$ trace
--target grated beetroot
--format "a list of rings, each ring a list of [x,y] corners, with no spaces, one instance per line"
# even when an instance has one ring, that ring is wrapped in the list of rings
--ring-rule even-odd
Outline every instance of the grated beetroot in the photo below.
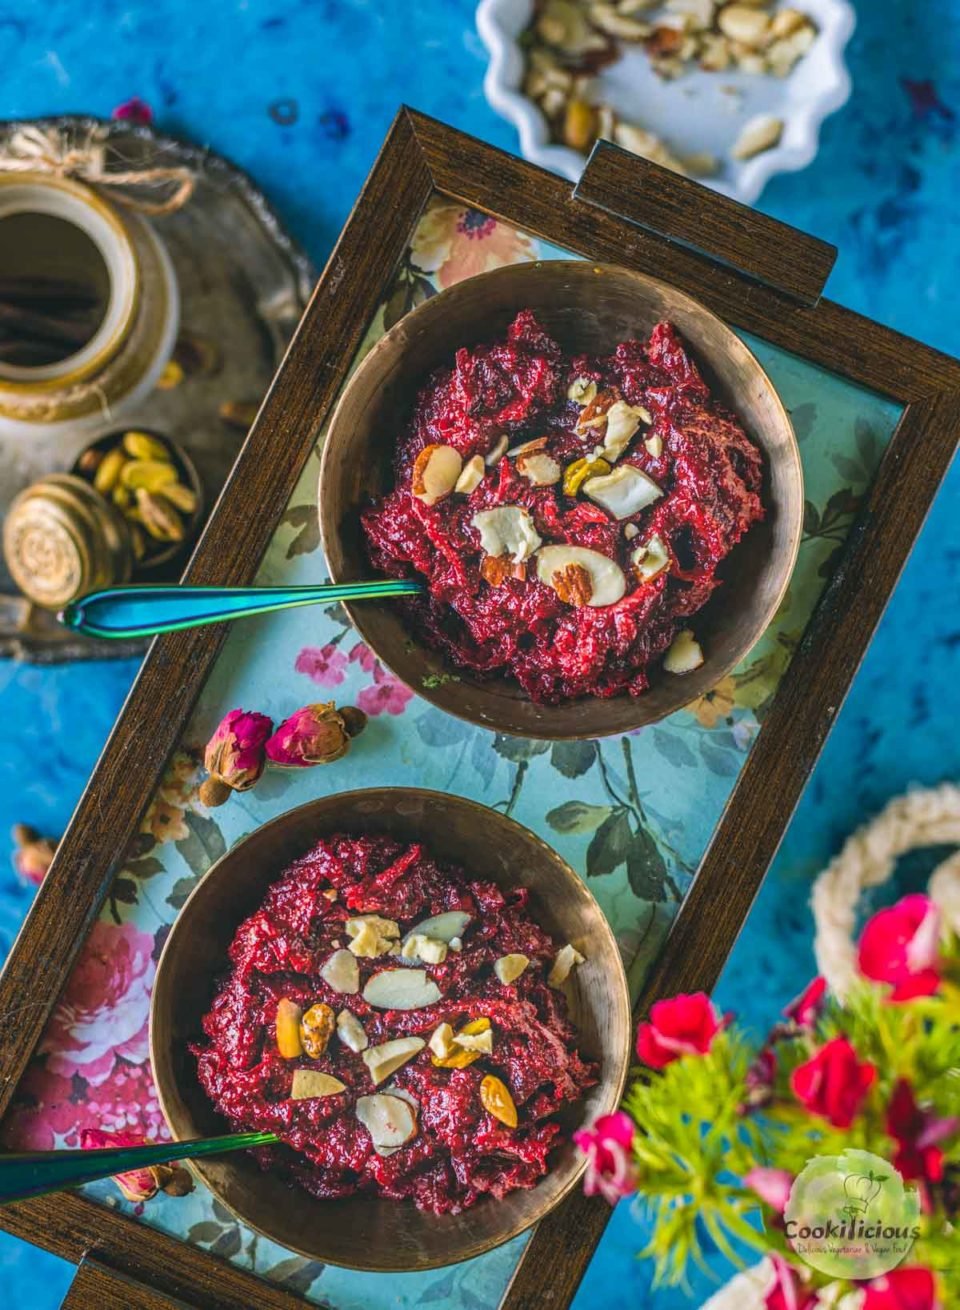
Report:
[[[609,357],[567,356],[526,309],[511,324],[506,340],[457,351],[454,367],[436,371],[418,396],[411,420],[398,437],[395,489],[362,514],[373,567],[393,576],[424,575],[429,594],[404,603],[415,631],[453,663],[477,676],[512,676],[535,702],[549,704],[590,695],[641,694],[649,685],[649,669],[720,583],[717,568],[752,524],[763,518],[761,456],[736,417],[715,401],[672,324],[659,323],[647,342],[622,341]],[[656,482],[665,495],[633,518],[641,541],[659,534],[671,555],[670,569],[648,582],[639,582],[629,563],[635,542],[624,537],[623,524],[587,498],[566,496],[561,486],[531,486],[508,457],[500,460],[469,495],[451,495],[428,507],[411,493],[413,465],[418,453],[431,443],[453,446],[465,459],[492,451],[504,432],[513,446],[546,436],[546,451],[563,466],[591,454],[597,438],[575,432],[581,409],[566,393],[575,378],[586,378],[649,412],[653,426],[642,427],[617,465],[633,464]],[[476,511],[504,505],[525,506],[545,544],[569,543],[615,558],[628,577],[627,592],[619,602],[602,608],[567,604],[529,568],[526,576],[484,581],[479,535],[471,521]],[[650,455],[643,441],[654,435],[662,440],[661,454]]]
[[[548,1155],[561,1130],[551,1117],[596,1081],[596,1067],[580,1058],[562,994],[545,982],[557,946],[529,917],[524,888],[505,896],[493,883],[469,880],[462,869],[437,863],[421,845],[404,846],[388,838],[337,836],[322,840],[271,887],[261,908],[239,927],[229,950],[232,965],[201,1024],[206,1038],[194,1046],[201,1086],[233,1128],[276,1131],[285,1145],[253,1151],[263,1169],[277,1169],[317,1197],[329,1198],[370,1191],[438,1213],[459,1212],[486,1196],[500,1198],[515,1189],[532,1187],[548,1170]],[[439,1002],[414,1012],[373,1009],[360,995],[339,995],[319,976],[322,965],[347,939],[343,921],[353,915],[372,912],[397,921],[403,933],[423,920],[451,909],[470,913],[460,952],[450,951],[444,964],[423,966],[443,994]],[[276,1048],[276,1008],[283,997],[306,1008],[320,1001],[357,1015],[372,1046],[402,1035],[430,1036],[442,1021],[458,1030],[473,1018],[488,1017],[493,1027],[493,1053],[460,1070],[434,1067],[427,1047],[376,1089],[361,1058],[333,1036],[321,1058],[284,1059]],[[380,1157],[353,1110],[357,1097],[395,1088],[408,1092],[419,1103],[417,1136],[393,1154]],[[348,1090],[332,1097],[295,1101],[289,1098],[296,1068],[317,1069],[340,1078]],[[508,1129],[482,1107],[479,1087],[491,1072],[507,1084],[518,1111],[518,1128]],[[513,984],[501,984],[493,971],[494,961],[507,953],[525,953],[532,963]],[[401,965],[396,956],[359,960],[360,992],[372,974]],[[331,887],[339,891],[334,903],[321,894]]]

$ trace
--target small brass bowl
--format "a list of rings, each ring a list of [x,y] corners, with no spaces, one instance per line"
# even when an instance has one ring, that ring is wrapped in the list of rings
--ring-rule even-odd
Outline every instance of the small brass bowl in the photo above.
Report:
[[[201,1089],[188,1044],[201,1036],[200,1019],[208,1009],[219,977],[228,970],[227,949],[240,922],[255,910],[285,867],[323,836],[341,832],[388,835],[402,842],[423,840],[435,856],[506,888],[529,887],[531,915],[560,943],[571,941],[586,958],[572,974],[567,993],[580,1051],[600,1064],[600,1082],[559,1117],[563,1132],[549,1172],[535,1188],[513,1192],[499,1202],[487,1198],[458,1216],[423,1213],[411,1202],[396,1202],[368,1195],[324,1201],[260,1168],[248,1153],[234,1153],[193,1163],[194,1171],[222,1204],[250,1227],[305,1257],[350,1268],[374,1271],[416,1271],[462,1261],[499,1246],[539,1221],[577,1184],[585,1166],[570,1137],[576,1127],[616,1108],[622,1095],[631,1056],[631,1012],[626,977],[614,936],[595,899],[572,869],[538,837],[509,818],[466,799],[420,789],[378,788],[325,796],[278,817],[239,842],[208,871],[184,905],[165,944],[157,969],[150,1018],[151,1060],[161,1106],[175,1140],[211,1136],[229,1129]]]
[[[320,478],[319,508],[324,550],[333,582],[368,579],[372,572],[360,523],[360,511],[392,488],[395,444],[419,390],[434,369],[452,364],[455,349],[500,338],[518,311],[528,307],[568,352],[610,353],[618,342],[631,337],[645,338],[658,321],[669,319],[684,336],[716,397],[735,412],[764,454],[766,520],[753,527],[720,568],[723,584],[690,623],[704,651],[705,663],[693,673],[677,677],[652,668],[650,689],[639,697],[585,698],[554,706],[536,705],[514,681],[501,677],[484,680],[454,667],[411,632],[398,605],[361,602],[344,606],[363,640],[400,679],[442,710],[502,733],[545,739],[591,738],[627,732],[665,717],[714,687],[751,649],[771,621],[787,589],[802,533],[803,481],[800,458],[790,419],[765,372],[747,346],[716,315],[682,292],[656,279],[614,266],[596,266],[586,262],[552,261],[501,268],[458,283],[408,314],[373,347],[343,392],[325,439]]]

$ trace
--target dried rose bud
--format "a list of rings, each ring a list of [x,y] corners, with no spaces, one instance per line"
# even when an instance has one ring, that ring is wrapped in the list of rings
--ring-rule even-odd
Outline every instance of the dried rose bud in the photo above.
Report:
[[[121,1173],[113,1176],[113,1180],[125,1198],[134,1203],[142,1203],[152,1199],[160,1189],[174,1196],[184,1196],[193,1189],[192,1179],[187,1171],[179,1164],[171,1163]],[[145,1139],[126,1133],[113,1133],[95,1129],[82,1129],[80,1136],[81,1149],[88,1150],[135,1146],[145,1144]]]
[[[298,768],[333,762],[346,754],[352,737],[356,736],[365,726],[367,716],[353,707],[345,707],[339,711],[332,701],[304,706],[285,720],[266,744],[267,758],[275,765]]]
[[[37,830],[23,824],[16,824],[12,831],[15,848],[13,855],[13,864],[18,875],[25,881],[37,886],[41,884],[53,860],[56,849],[56,843],[50,839],[42,837]]]
[[[265,744],[273,729],[272,720],[263,714],[236,709],[226,715],[207,744],[204,761],[209,777],[201,786],[199,793],[202,803],[208,806],[220,805],[228,798],[231,791],[245,791],[252,787],[261,776],[265,763]]]

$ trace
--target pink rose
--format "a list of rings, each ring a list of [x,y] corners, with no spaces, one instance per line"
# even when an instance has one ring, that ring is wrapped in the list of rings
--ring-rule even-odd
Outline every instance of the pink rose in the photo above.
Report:
[[[600,1194],[613,1206],[621,1197],[631,1194],[636,1188],[634,1163],[631,1155],[635,1124],[624,1111],[600,1116],[590,1127],[576,1131],[573,1135],[575,1143],[587,1158],[588,1163],[584,1181],[584,1193],[589,1196]]]
[[[941,1310],[941,1303],[937,1295],[935,1279],[931,1270],[920,1266],[899,1267],[869,1282],[865,1287],[862,1310]]]
[[[876,1067],[868,1061],[860,1062],[850,1041],[844,1036],[838,1036],[822,1046],[809,1061],[796,1067],[790,1077],[790,1084],[795,1096],[808,1111],[824,1118],[836,1128],[846,1129],[851,1126],[877,1076]]]
[[[131,924],[118,925],[98,919],[85,944],[64,993],[55,1008],[39,1049],[48,1056],[47,1069],[64,1077],[80,1074],[93,1085],[109,1077],[118,1055],[138,1064],[148,1058],[147,1031],[150,997],[155,970],[153,958],[154,939]]]
[[[931,1205],[929,1186],[941,1182],[944,1174],[944,1153],[938,1143],[960,1132],[960,1117],[939,1117],[932,1111],[920,1109],[910,1085],[905,1079],[898,1079],[894,1086],[887,1112],[886,1131],[897,1144],[897,1150],[891,1161],[904,1179],[920,1182],[924,1208],[929,1210]]]
[[[272,719],[260,713],[234,709],[226,714],[206,746],[204,764],[210,776],[200,787],[200,799],[206,806],[215,806],[223,803],[232,791],[245,791],[253,787],[262,774],[266,761],[265,746],[273,728]]]
[[[904,897],[892,907],[880,911],[868,921],[860,938],[858,961],[861,973],[871,980],[892,984],[891,1000],[897,1002],[934,994],[940,985],[939,950],[941,917],[938,906],[926,895],[916,894]]]
[[[374,684],[360,691],[357,697],[357,704],[366,714],[373,717],[385,712],[396,716],[402,714],[414,693],[376,661],[373,671]]]
[[[794,1180],[792,1175],[787,1171],[779,1169],[763,1167],[755,1167],[744,1176],[743,1182],[753,1190],[762,1201],[778,1214],[782,1215],[786,1207]]]
[[[189,1173],[177,1163],[156,1165],[115,1174],[113,1180],[125,1198],[138,1206],[138,1214],[142,1209],[143,1203],[151,1199],[162,1189],[174,1195],[184,1195],[193,1190],[193,1184]],[[83,1129],[80,1135],[80,1145],[82,1150],[97,1150],[135,1146],[145,1144],[145,1139],[130,1133],[113,1133],[95,1129]]]
[[[337,708],[332,700],[327,703],[316,703],[301,707],[286,719],[266,743],[266,755],[272,764],[288,768],[301,768],[334,762],[347,754],[351,740],[363,730],[368,716],[353,707]]]
[[[828,983],[824,977],[818,975],[807,986],[802,993],[786,1007],[784,1013],[799,1026],[803,1028],[812,1028],[822,1011]]]
[[[818,1301],[817,1293],[806,1288],[793,1268],[777,1254],[771,1257],[773,1268],[771,1279],[766,1290],[764,1303],[766,1310],[814,1310]]]
[[[655,1069],[661,1069],[684,1054],[704,1054],[708,1052],[716,1035],[723,1026],[723,1021],[707,995],[702,992],[694,994],[685,994],[656,1002],[651,1008],[649,1021],[639,1024],[636,1045],[637,1054],[641,1061]]]
[[[348,658],[333,644],[327,644],[322,647],[304,647],[299,653],[295,662],[295,670],[306,675],[319,685],[327,687],[333,687],[343,682],[348,664]]]

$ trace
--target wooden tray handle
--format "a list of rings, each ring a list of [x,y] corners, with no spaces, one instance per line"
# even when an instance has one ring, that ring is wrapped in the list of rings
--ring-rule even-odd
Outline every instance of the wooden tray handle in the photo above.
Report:
[[[729,198],[707,191],[701,183],[681,176],[604,140],[595,144],[582,177],[573,192],[574,199],[599,208],[733,268],[801,304],[811,306],[818,302],[837,256],[837,248]]]

